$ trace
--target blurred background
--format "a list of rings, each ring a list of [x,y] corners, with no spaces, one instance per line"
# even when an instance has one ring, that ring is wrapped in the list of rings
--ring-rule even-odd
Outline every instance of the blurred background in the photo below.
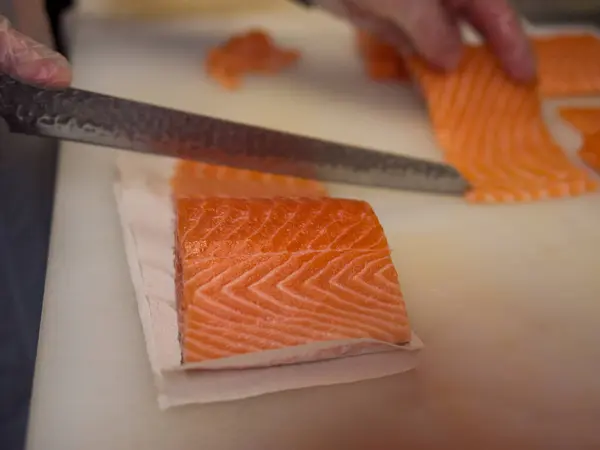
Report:
[[[76,6],[78,13],[105,16],[156,19],[208,12],[212,13],[247,10],[258,10],[262,8],[284,8],[289,7],[289,0],[44,0],[51,21],[53,34],[58,47],[63,53],[67,52],[63,27],[60,20],[62,13]],[[512,0],[513,4],[529,19],[534,22],[560,23],[579,22],[583,21],[595,23],[600,23],[600,0]]]

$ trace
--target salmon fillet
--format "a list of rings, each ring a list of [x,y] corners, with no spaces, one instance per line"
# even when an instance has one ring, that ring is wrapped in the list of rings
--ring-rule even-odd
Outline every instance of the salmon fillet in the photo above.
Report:
[[[598,186],[588,173],[572,164],[551,136],[543,120],[540,101],[535,86],[527,86],[514,83],[507,78],[500,68],[494,55],[484,46],[466,47],[464,57],[457,71],[447,74],[432,70],[421,60],[411,59],[410,64],[427,100],[433,126],[447,162],[457,168],[470,183],[473,189],[467,194],[468,201],[490,203],[521,202],[580,195],[596,190]]]
[[[561,117],[572,125],[583,134],[583,144],[578,153],[581,159],[590,167],[600,172],[600,108],[563,107],[558,110]]]
[[[404,58],[400,55],[395,47],[362,30],[356,31],[356,39],[358,51],[363,61],[365,70],[369,78],[378,81],[396,81],[405,82],[410,80],[410,75],[405,62]]]
[[[325,186],[317,181],[277,175],[254,171],[238,169],[222,166],[211,165],[190,161],[181,160],[176,163],[175,171],[171,181],[172,191],[176,197],[272,197],[276,196],[309,197],[320,197],[328,195]]]
[[[176,253],[177,293],[183,363],[190,363],[329,340],[371,338],[390,343],[410,342],[410,329],[402,294],[383,229],[371,207],[366,202],[328,198],[313,199],[287,198],[255,199],[219,198],[199,199],[177,199]]]
[[[267,32],[259,29],[254,29],[242,34],[234,36],[224,43],[210,51],[205,62],[207,73],[223,87],[229,90],[235,90],[240,87],[244,76],[248,74],[277,74],[288,68],[299,60],[300,54],[297,50],[280,48],[276,45]]]
[[[600,93],[600,39],[592,33],[587,34],[564,35],[549,37],[538,37],[533,40],[534,49],[538,60],[539,88],[540,94],[545,97],[586,95]]]

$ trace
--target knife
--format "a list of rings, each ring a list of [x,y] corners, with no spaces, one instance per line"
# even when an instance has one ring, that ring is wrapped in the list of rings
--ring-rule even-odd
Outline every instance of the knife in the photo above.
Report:
[[[461,195],[469,188],[468,184],[456,170],[448,165],[310,138],[185,112],[73,88],[59,89],[45,89],[25,84],[0,73],[0,115],[7,123],[10,131],[30,135],[48,137],[150,154],[194,160],[206,163],[331,182],[436,193]]]

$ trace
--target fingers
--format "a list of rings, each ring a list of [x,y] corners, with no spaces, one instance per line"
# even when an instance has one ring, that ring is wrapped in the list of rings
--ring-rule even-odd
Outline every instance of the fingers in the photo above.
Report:
[[[460,30],[454,18],[439,0],[379,0],[371,3],[381,3],[380,8],[398,28],[404,31],[408,37],[415,51],[432,65],[440,69],[449,70],[455,69],[460,60],[462,52],[462,42]]]
[[[396,45],[405,53],[409,50],[413,50],[435,67],[448,70],[454,69],[460,61],[462,50],[462,40],[458,20],[465,19],[478,30],[498,57],[505,71],[516,80],[525,82],[534,81],[536,74],[536,66],[533,51],[516,13],[510,6],[507,0],[316,0],[326,9],[339,16],[348,18],[357,26],[379,36],[389,42]]]
[[[0,15],[0,71],[5,73],[24,82],[49,87],[65,87],[71,83],[71,71],[69,63],[63,56],[17,31],[11,27],[7,19]]]
[[[519,81],[529,82],[535,78],[536,74],[535,60],[531,46],[517,15],[506,0],[449,0],[463,17],[475,27],[498,57],[505,71],[515,79]]]

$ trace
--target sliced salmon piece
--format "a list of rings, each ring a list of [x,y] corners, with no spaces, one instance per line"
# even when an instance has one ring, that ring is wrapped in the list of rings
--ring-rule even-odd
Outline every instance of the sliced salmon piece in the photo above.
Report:
[[[299,60],[301,54],[296,50],[279,48],[265,30],[254,29],[245,33],[234,36],[224,43],[210,51],[205,62],[207,73],[225,88],[229,90],[234,90],[240,88],[243,77],[248,74],[277,74],[291,66]]]
[[[405,82],[410,80],[410,76],[404,59],[393,46],[362,30],[358,30],[356,34],[356,38],[359,55],[362,57],[367,75],[372,79],[376,81],[396,81]]]
[[[559,109],[559,113],[561,117],[572,125],[583,134],[583,144],[578,153],[580,158],[590,167],[600,172],[600,108],[564,107]]]
[[[210,165],[186,160],[177,161],[171,183],[172,191],[176,197],[268,197],[281,196],[304,197],[320,197],[328,195],[325,186],[317,181],[292,177],[277,175],[255,171],[236,169],[223,166]]]
[[[538,61],[539,85],[540,94],[545,97],[588,95],[600,93],[600,40],[595,34],[561,35],[549,37],[536,37],[533,42]]]
[[[275,198],[271,199],[242,199],[228,198],[194,199],[177,199],[176,253],[177,292],[183,362],[188,363],[323,341],[346,339],[372,338],[391,343],[405,343],[410,341],[410,329],[403,297],[383,229],[370,206],[360,201],[328,198],[312,199]]]
[[[573,165],[551,136],[544,122],[536,87],[513,83],[501,70],[495,57],[486,47],[480,46],[466,47],[464,57],[458,69],[452,73],[440,73],[429,68],[423,61],[416,59],[411,60],[411,67],[424,92],[437,138],[444,152],[446,161],[456,167],[469,181],[474,189],[466,195],[469,201],[490,203],[507,202],[520,202],[579,195],[596,190],[598,185],[587,172]]]

